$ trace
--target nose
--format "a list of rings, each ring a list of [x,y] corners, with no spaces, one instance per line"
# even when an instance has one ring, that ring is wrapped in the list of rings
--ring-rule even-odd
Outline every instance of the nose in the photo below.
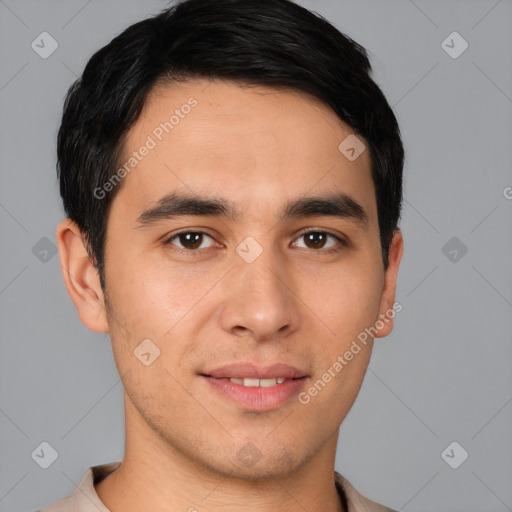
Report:
[[[250,337],[257,341],[269,340],[287,337],[297,330],[301,324],[300,306],[295,285],[291,273],[271,248],[265,248],[259,257],[250,263],[236,256],[235,266],[228,274],[223,282],[224,290],[222,306],[220,317],[221,327],[229,333],[242,337]]]

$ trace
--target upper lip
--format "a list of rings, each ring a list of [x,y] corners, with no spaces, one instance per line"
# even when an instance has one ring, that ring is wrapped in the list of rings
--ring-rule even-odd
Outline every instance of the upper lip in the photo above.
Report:
[[[299,378],[307,376],[306,373],[292,366],[280,363],[264,367],[258,367],[251,363],[240,364],[238,363],[223,366],[204,373],[203,375],[210,376],[216,378],[255,378],[260,379],[275,378],[279,378],[279,377],[287,379]]]

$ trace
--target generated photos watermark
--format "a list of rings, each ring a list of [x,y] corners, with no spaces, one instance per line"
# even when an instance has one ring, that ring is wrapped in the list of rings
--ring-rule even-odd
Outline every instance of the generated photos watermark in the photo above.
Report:
[[[169,134],[198,104],[198,102],[195,98],[191,97],[180,108],[175,110],[168,120],[162,122],[154,128],[151,134],[147,136],[145,143],[136,151],[133,151],[129,158],[123,164],[101,187],[96,187],[93,192],[94,197],[100,200],[105,198],[108,192],[111,192],[121,181],[126,176],[164,139],[165,135]]]
[[[313,397],[317,396],[333,378],[335,378],[362,349],[361,344],[366,346],[369,340],[374,339],[379,330],[380,330],[396,316],[396,314],[402,311],[403,307],[401,303],[397,301],[393,305],[393,307],[389,309],[383,314],[379,315],[379,318],[372,327],[366,328],[358,334],[357,339],[354,339],[349,349],[345,351],[343,355],[339,355],[336,360],[308,390],[300,393],[298,396],[298,400],[301,404],[305,405],[310,403]]]

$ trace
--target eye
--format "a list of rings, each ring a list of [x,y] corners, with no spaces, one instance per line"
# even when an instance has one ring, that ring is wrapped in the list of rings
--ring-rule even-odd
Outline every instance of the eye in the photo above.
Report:
[[[191,232],[184,232],[178,233],[174,235],[165,242],[169,244],[175,245],[174,241],[180,244],[177,250],[181,252],[193,253],[194,254],[197,249],[205,249],[211,247],[213,244],[213,238],[209,235],[203,232],[189,231]],[[205,238],[209,240],[209,245],[201,247],[205,240]]]
[[[337,245],[347,246],[347,244],[344,240],[337,236],[328,232],[316,230],[302,233],[298,239],[303,239],[305,244],[304,246],[297,245],[297,242],[294,245],[305,248],[317,250],[322,249],[329,249],[335,247],[335,250],[325,251],[326,252],[335,252],[340,249]],[[335,241],[329,245],[326,245],[329,238]]]
[[[214,245],[214,240],[211,236],[204,232],[198,231],[185,231],[173,235],[165,241],[165,244],[173,246],[174,251],[188,255],[198,255],[202,250],[210,248]],[[303,239],[305,245],[300,245],[295,241],[293,245],[301,248],[312,249],[316,252],[323,252],[330,253],[339,251],[341,246],[347,247],[348,243],[343,239],[335,235],[328,232],[317,230],[310,230],[299,235],[298,240]],[[322,249],[331,249],[322,251]]]

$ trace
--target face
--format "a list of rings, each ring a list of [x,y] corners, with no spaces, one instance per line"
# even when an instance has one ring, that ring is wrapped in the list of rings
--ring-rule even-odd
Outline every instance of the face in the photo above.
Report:
[[[129,133],[124,148],[123,162],[134,156],[138,161],[124,177],[109,212],[105,253],[107,319],[115,360],[125,388],[127,442],[152,444],[167,453],[177,453],[222,475],[239,474],[249,479],[286,474],[304,465],[328,446],[333,452],[339,427],[356,398],[370,358],[372,338],[357,342],[359,334],[372,327],[379,337],[391,331],[391,319],[376,332],[374,324],[393,308],[397,269],[402,249],[398,232],[392,246],[388,272],[383,270],[374,186],[371,178],[369,148],[352,161],[338,147],[353,131],[326,106],[305,94],[258,87],[244,87],[226,82],[200,80],[159,88],[151,94],[139,119]],[[254,381],[258,376],[270,378],[287,375],[286,382]],[[230,368],[222,374],[215,371],[228,365],[252,365],[252,369]],[[252,377],[249,388],[227,378]],[[135,432],[143,433],[144,440],[136,438]]]

